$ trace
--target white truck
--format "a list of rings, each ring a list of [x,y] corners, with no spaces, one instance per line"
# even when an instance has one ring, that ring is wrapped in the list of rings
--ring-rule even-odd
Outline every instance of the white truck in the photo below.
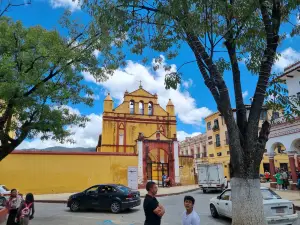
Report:
[[[226,182],[224,175],[223,165],[221,164],[199,164],[197,165],[198,177],[198,181],[199,187],[203,190],[203,194],[209,191],[223,191],[225,188],[227,184],[225,184]]]

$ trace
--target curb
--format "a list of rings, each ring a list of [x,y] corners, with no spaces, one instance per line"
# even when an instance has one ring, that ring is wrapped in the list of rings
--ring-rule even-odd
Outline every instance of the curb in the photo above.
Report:
[[[156,195],[156,197],[162,197],[171,196],[183,194],[195,191],[200,190],[200,188],[194,188],[196,189],[192,189],[187,191],[179,192],[175,193],[167,194]],[[67,200],[35,200],[35,202],[40,203],[55,203],[66,204],[67,202]],[[143,198],[146,196],[141,196],[141,198]]]

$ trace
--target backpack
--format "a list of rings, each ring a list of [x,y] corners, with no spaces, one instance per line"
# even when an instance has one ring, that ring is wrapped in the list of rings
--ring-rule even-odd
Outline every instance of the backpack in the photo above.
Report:
[[[30,212],[30,209],[33,203],[31,203],[27,205],[26,202],[24,202],[25,206],[22,210],[21,213],[21,217],[24,217],[29,216]]]

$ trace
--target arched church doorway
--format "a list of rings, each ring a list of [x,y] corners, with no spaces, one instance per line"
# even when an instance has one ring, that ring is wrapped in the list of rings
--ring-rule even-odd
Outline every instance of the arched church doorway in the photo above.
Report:
[[[162,149],[153,149],[152,151],[151,149],[147,156],[147,171],[146,169],[147,176],[147,180],[155,182],[159,186],[163,186],[163,175],[165,174],[167,177],[170,176],[169,166],[168,155],[166,151]]]

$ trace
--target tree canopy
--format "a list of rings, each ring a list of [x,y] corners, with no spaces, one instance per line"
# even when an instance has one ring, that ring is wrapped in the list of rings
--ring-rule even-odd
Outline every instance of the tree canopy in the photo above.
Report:
[[[106,35],[107,31],[99,30],[95,33],[90,26],[84,26],[75,23],[63,17],[61,21],[62,26],[68,31],[68,37],[63,37],[56,31],[49,31],[39,26],[25,28],[20,21],[15,22],[8,18],[1,16],[0,21],[0,139],[0,161],[17,147],[26,138],[40,137],[42,140],[51,138],[61,142],[68,141],[72,142],[70,130],[66,129],[68,125],[74,125],[83,126],[88,119],[84,116],[74,112],[66,105],[84,104],[88,106],[93,106],[93,90],[81,81],[83,81],[82,71],[94,75],[99,82],[105,80],[122,61],[122,55],[111,52],[115,37]],[[101,51],[101,57],[97,57],[95,50]]]

